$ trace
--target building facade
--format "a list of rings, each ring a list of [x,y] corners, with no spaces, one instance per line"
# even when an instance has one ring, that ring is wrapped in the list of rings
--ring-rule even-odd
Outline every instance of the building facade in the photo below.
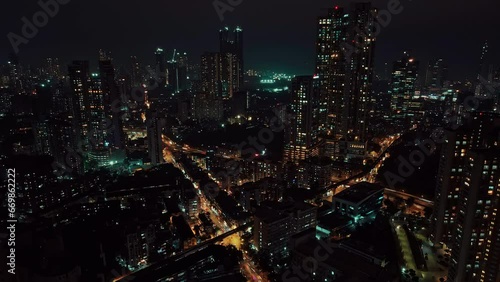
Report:
[[[366,123],[369,105],[373,70],[373,63],[375,43],[374,26],[377,10],[368,3],[353,3],[349,9],[337,6],[329,10],[328,16],[319,18],[318,23],[316,73],[320,81],[321,92],[320,99],[320,125],[324,134],[328,136],[342,136],[352,140],[364,140],[366,132]]]
[[[452,243],[451,267],[448,276],[449,281],[489,281],[494,282],[500,280],[500,230],[499,226],[500,222],[499,206],[500,200],[500,148],[493,149],[474,150],[467,153],[464,169],[464,176],[460,195],[455,227]]]
[[[415,113],[412,104],[414,101],[417,89],[416,84],[418,77],[419,62],[411,56],[409,52],[404,52],[402,58],[393,64],[393,68],[390,91],[392,115],[400,118],[414,117]]]
[[[290,121],[287,144],[285,146],[285,162],[290,162],[297,163],[311,156],[313,147],[317,145],[317,139],[319,131],[318,124],[318,115],[319,107],[318,103],[319,89],[319,80],[311,76],[299,76],[292,79],[292,89],[291,112],[295,118]]]
[[[500,115],[494,113],[482,112],[473,112],[468,120],[466,120],[464,125],[454,130],[445,130],[445,142],[443,146],[438,170],[435,197],[435,204],[434,213],[431,218],[431,240],[436,244],[442,243],[447,244],[451,242],[457,219],[459,204],[467,154],[470,150],[479,149],[485,149],[497,146],[500,139]]]

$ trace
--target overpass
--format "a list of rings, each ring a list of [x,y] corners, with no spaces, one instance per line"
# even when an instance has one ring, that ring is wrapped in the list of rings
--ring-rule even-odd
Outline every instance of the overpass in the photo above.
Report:
[[[384,192],[384,195],[389,196],[400,198],[406,200],[410,198],[412,198],[415,200],[415,204],[421,205],[422,206],[431,208],[434,206],[434,202],[421,197],[399,191],[394,190],[386,188]]]
[[[147,267],[115,280],[112,282],[117,282],[121,281],[123,282],[130,281],[133,276],[133,280],[138,279],[137,281],[143,281],[139,278],[142,276],[148,276],[152,273],[161,271],[169,264],[184,258],[197,252],[203,249],[209,245],[213,244],[226,238],[227,237],[244,230],[252,226],[253,222],[249,222],[232,230],[211,239],[205,241],[182,252],[161,261],[155,263]]]

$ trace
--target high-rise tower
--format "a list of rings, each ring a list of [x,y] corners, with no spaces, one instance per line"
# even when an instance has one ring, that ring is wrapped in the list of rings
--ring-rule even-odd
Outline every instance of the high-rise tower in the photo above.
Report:
[[[462,184],[464,181],[464,174],[467,158],[467,153],[472,150],[479,149],[488,149],[500,145],[500,115],[494,113],[480,112],[473,112],[470,117],[463,126],[455,130],[445,130],[445,136],[446,138],[442,150],[437,177],[434,214],[431,218],[431,240],[436,244],[443,243],[449,245],[452,241],[453,232],[456,228],[461,195]]]
[[[222,94],[223,98],[230,98],[236,92],[242,90],[244,83],[244,74],[243,31],[240,27],[236,27],[234,30],[230,31],[229,27],[225,27],[219,31],[220,46],[221,68]]]
[[[203,54],[201,58],[201,70],[202,90],[213,98],[215,97],[219,97],[222,91],[221,78],[221,58],[220,53],[212,52],[208,52]]]
[[[158,114],[155,112],[149,112],[147,118],[147,130],[148,150],[149,156],[153,165],[157,165],[165,162],[163,155],[163,148],[162,133],[164,126],[164,120],[158,117]]]
[[[373,72],[373,63],[375,42],[374,27],[377,10],[369,3],[355,3],[348,9],[336,6],[328,11],[328,15],[318,19],[316,76],[318,77],[321,91],[319,111],[321,132],[330,139],[334,138],[361,142],[365,141],[367,118]]]
[[[319,99],[319,80],[311,76],[299,76],[292,79],[292,90],[291,111],[295,118],[290,121],[287,144],[285,146],[285,161],[297,163],[311,156],[313,147],[317,144],[317,140],[319,128],[318,121]]]
[[[393,116],[405,118],[409,117],[411,118],[416,115],[413,104],[412,104],[415,97],[416,83],[418,76],[419,63],[415,58],[411,56],[409,52],[404,52],[402,58],[394,63],[390,89],[391,99],[391,109],[393,113]]]
[[[105,99],[102,86],[101,79],[98,74],[93,73],[91,76],[91,81],[89,89],[89,125],[91,129],[89,133],[89,141],[90,149],[97,150],[103,149],[105,144],[107,135],[106,128],[106,124]]]
[[[451,260],[451,265],[448,276],[448,281],[478,281],[493,282],[500,281],[500,216],[499,212],[500,202],[500,148],[491,148],[493,149],[475,150],[466,153],[463,176],[459,197],[456,221],[451,246],[452,251]]]

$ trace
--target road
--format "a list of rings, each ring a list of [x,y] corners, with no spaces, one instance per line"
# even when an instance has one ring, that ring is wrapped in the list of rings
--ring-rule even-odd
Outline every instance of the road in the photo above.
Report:
[[[173,152],[182,152],[186,154],[206,154],[206,151],[188,147],[187,145],[181,146],[177,144],[164,135],[162,138],[164,145],[163,156],[166,162],[172,164],[183,172],[186,179],[190,180],[195,188],[200,200],[200,206],[205,212],[209,212],[211,220],[219,230],[219,233],[226,233],[232,229],[237,228],[237,226],[229,226],[222,216],[222,212],[216,206],[211,204],[204,193],[203,189],[200,189],[199,184],[193,181],[191,176],[187,174],[187,170],[183,167],[182,163],[176,161]],[[256,264],[243,252],[244,256],[244,260],[241,264],[241,271],[249,281],[268,281],[264,274],[256,269]],[[224,238],[222,245],[232,245],[241,251],[241,239],[240,232],[236,232]],[[208,177],[220,185],[220,184],[213,176],[210,172],[207,172]]]
[[[421,197],[399,191],[394,190],[386,188],[384,194],[390,197],[395,197],[400,198],[404,200],[406,200],[410,198],[414,198],[415,200],[415,204],[417,204],[423,206],[432,208],[434,206],[434,202]]]
[[[407,223],[403,220],[398,220],[395,216],[391,221],[391,225],[395,231],[397,236],[398,241],[401,247],[402,255],[404,263],[401,267],[403,272],[406,269],[411,269],[415,270],[417,274],[421,279],[420,281],[425,282],[438,282],[440,277],[445,277],[447,274],[447,269],[439,264],[437,257],[438,254],[434,252],[428,240],[423,236],[417,232],[416,237],[422,241],[423,252],[428,255],[428,259],[426,262],[428,269],[425,271],[416,269],[416,266],[407,236],[404,231],[402,226]]]
[[[244,252],[243,255],[244,260],[241,264],[241,269],[243,273],[248,280],[246,281],[267,281],[267,279],[263,278],[265,276],[260,275],[258,270],[257,272],[256,267],[254,263],[250,257]]]
[[[371,182],[375,182],[378,171],[383,163],[387,157],[387,152],[390,148],[392,146],[400,140],[401,134],[396,134],[385,139],[381,144],[381,149],[378,157],[370,167],[365,169],[361,172],[346,179],[336,183],[319,192],[319,193],[323,194],[323,199],[326,200],[331,199],[332,196],[339,193],[344,190],[356,183],[363,181]]]
[[[364,181],[372,183],[375,183],[380,168],[383,164],[386,159],[389,155],[387,151],[388,151],[390,147],[396,143],[401,135],[397,134],[397,135],[386,138],[381,144],[382,149],[379,156],[370,169],[353,176],[349,178],[339,182],[329,187],[324,199],[331,201],[331,197],[343,191],[353,185],[359,182]],[[394,190],[390,189],[385,189],[385,194],[389,196],[401,198],[405,200],[409,198],[415,198],[415,204],[423,206],[432,208],[434,204],[433,201],[428,200],[424,198],[399,191]]]

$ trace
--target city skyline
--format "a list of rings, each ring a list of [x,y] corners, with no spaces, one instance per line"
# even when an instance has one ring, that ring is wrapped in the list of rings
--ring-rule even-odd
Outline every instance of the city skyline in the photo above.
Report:
[[[217,30],[225,26],[241,25],[245,31],[248,68],[265,69],[302,75],[313,75],[315,61],[314,30],[318,16],[322,10],[338,5],[345,5],[345,1],[319,1],[305,6],[282,1],[263,4],[243,1],[231,12],[224,12],[224,21],[220,20],[212,2],[190,7],[188,3],[175,3],[161,4],[150,0],[152,6],[159,5],[159,9],[149,9],[147,4],[138,6],[115,2],[97,3],[69,1],[60,7],[59,11],[28,43],[19,45],[21,61],[26,64],[36,65],[40,63],[35,56],[52,57],[59,56],[62,62],[68,63],[74,60],[90,60],[96,57],[95,53],[100,49],[111,50],[119,65],[125,65],[130,56],[135,55],[145,62],[153,62],[151,53],[157,47],[162,47],[166,50],[184,50],[193,58],[199,58],[204,51],[218,50],[218,41],[214,40]],[[404,8],[401,14],[392,16],[390,21],[380,34],[375,59],[376,74],[382,74],[384,63],[390,63],[398,57],[394,54],[408,49],[423,63],[441,57],[450,63],[450,79],[475,78],[472,69],[479,65],[479,55],[483,44],[487,39],[490,46],[489,57],[498,62],[500,55],[495,50],[500,43],[494,35],[494,10],[489,7],[500,4],[492,0],[468,5],[464,3],[423,0],[419,1],[400,1],[400,5]],[[23,23],[20,19],[24,16],[31,20],[32,15],[41,8],[34,2],[29,7],[17,3],[9,3],[9,13],[2,17],[7,24],[0,27],[0,32],[6,35],[11,32],[21,35]],[[6,36],[0,47],[3,60],[7,60],[6,55],[13,49]],[[380,9],[386,8],[388,1],[372,1],[374,6]],[[291,16],[283,18],[277,16],[281,10]],[[252,16],[254,12],[266,15],[257,19]],[[194,24],[190,17],[195,17],[200,24]],[[120,16],[116,16],[115,9],[120,9]],[[471,19],[464,22],[462,16]],[[266,44],[259,44],[262,39]],[[92,17],[92,21],[85,20]]]
[[[461,14],[483,9],[483,3],[467,7],[440,2],[428,10],[427,0],[402,2],[395,0],[317,2],[302,6],[277,0],[264,6],[242,0],[214,0],[187,10],[185,1],[170,4],[177,12],[161,10],[168,4],[147,0],[133,10],[139,15],[157,3],[146,17],[129,17],[134,4],[108,1],[94,8],[75,0],[39,0],[31,22],[24,16],[22,35],[7,33],[13,48],[0,63],[0,221],[5,227],[0,234],[0,264],[0,280],[8,282],[120,282],[139,281],[270,282],[357,281],[396,282],[500,282],[500,67],[496,51],[499,41],[484,33],[496,27],[493,23],[486,30],[476,27],[493,19],[474,13],[464,22]],[[39,41],[58,32],[65,32],[64,41]],[[467,32],[466,26],[476,29],[463,40],[453,36]],[[141,40],[123,46],[123,40],[136,39],[139,32]]]

